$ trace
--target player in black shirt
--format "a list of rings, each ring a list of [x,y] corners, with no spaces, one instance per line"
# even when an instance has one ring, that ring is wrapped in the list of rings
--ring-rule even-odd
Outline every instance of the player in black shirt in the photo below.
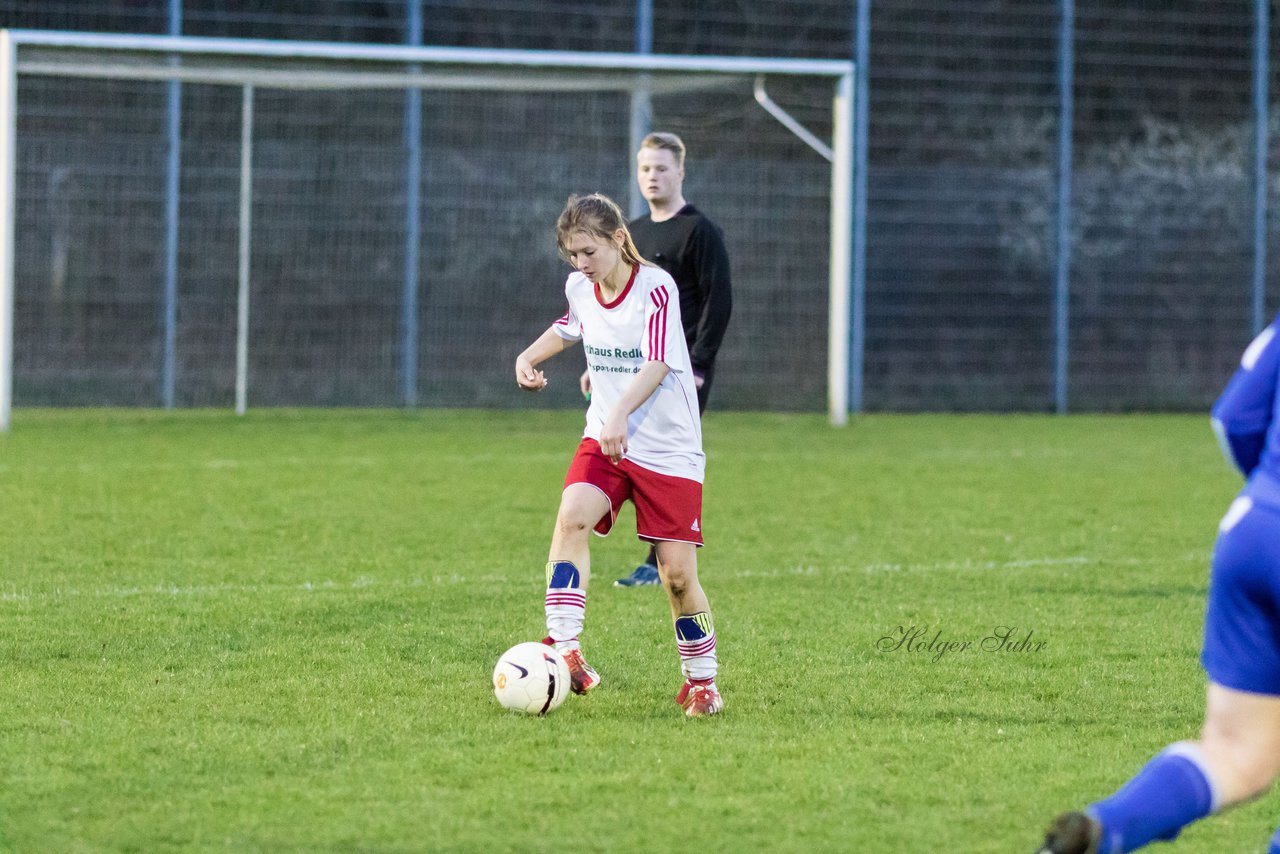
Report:
[[[645,137],[637,154],[637,181],[650,213],[630,221],[629,228],[641,256],[666,270],[678,285],[683,326],[691,358],[700,411],[704,413],[714,376],[715,360],[732,312],[732,293],[729,260],[720,228],[683,198],[685,146],[677,135],[670,133],[652,133]],[[616,587],[660,585],[656,556],[652,549],[644,562],[628,577],[616,580]],[[590,392],[589,376],[584,372],[581,383],[584,395]]]

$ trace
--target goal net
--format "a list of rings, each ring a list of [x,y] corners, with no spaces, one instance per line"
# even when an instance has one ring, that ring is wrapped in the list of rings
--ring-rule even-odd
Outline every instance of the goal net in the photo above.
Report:
[[[531,405],[510,382],[513,356],[562,312],[565,266],[554,251],[553,224],[569,193],[602,191],[637,212],[631,173],[637,136],[646,129],[677,131],[689,146],[685,195],[724,230],[733,268],[735,313],[717,365],[716,408],[826,410],[839,422],[847,411],[852,67],[849,62],[423,48],[11,31],[0,36],[0,380],[0,430],[7,426],[11,406],[488,406]],[[534,406],[576,406],[577,362],[568,354],[550,367],[562,376]]]

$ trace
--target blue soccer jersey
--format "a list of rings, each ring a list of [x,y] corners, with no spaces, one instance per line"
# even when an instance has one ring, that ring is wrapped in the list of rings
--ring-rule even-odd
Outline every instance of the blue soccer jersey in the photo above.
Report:
[[[1277,416],[1277,379],[1280,361],[1280,319],[1274,322],[1255,338],[1243,354],[1240,365],[1212,410],[1213,425],[1225,452],[1248,478],[1260,469],[1274,478],[1280,478],[1280,420]]]
[[[1226,454],[1248,479],[1245,486],[1222,520],[1213,556],[1202,661],[1213,683],[1248,692],[1280,695],[1280,421],[1278,385],[1280,381],[1280,317],[1247,347],[1239,367],[1212,410],[1213,426]]]

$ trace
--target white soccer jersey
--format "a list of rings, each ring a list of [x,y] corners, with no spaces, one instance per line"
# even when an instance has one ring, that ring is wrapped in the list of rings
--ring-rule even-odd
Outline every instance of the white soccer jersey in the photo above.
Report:
[[[610,303],[604,303],[598,287],[577,271],[568,276],[565,287],[569,310],[552,326],[564,339],[583,342],[592,388],[584,436],[598,440],[606,418],[646,362],[663,361],[671,370],[653,394],[629,417],[626,459],[651,471],[703,482],[705,469],[697,395],[681,320],[678,289],[672,277],[660,268],[638,265],[623,293]]]

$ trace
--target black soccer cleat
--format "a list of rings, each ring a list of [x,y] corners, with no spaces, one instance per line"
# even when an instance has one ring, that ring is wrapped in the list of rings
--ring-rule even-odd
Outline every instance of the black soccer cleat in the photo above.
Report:
[[[1102,827],[1096,819],[1082,812],[1070,812],[1058,816],[1047,829],[1043,844],[1037,850],[1036,854],[1095,854],[1099,851],[1102,832]]]

